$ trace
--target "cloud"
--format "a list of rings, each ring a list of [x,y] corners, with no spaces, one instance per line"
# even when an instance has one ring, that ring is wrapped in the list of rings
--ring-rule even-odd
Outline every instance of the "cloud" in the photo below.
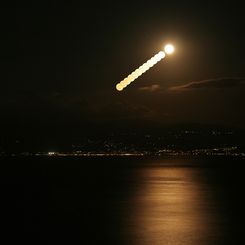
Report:
[[[186,84],[183,85],[170,87],[169,90],[174,91],[185,91],[189,90],[206,89],[219,89],[226,88],[245,87],[245,78],[214,78],[216,79],[212,79],[200,81],[190,82]]]
[[[159,86],[161,85],[155,84],[152,85],[138,88],[140,89],[138,90],[145,91],[153,92],[159,90],[160,90],[161,87]]]

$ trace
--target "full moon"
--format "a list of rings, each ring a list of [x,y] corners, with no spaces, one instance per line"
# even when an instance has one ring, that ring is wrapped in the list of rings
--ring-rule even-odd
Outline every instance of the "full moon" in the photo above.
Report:
[[[172,54],[174,51],[174,46],[171,44],[167,44],[166,46],[165,44],[164,51],[168,54]]]

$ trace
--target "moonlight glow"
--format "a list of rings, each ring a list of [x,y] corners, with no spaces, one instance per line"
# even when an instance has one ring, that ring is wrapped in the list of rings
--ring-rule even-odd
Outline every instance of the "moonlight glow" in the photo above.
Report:
[[[164,51],[168,54],[172,54],[173,53],[175,49],[173,45],[171,44],[167,44],[166,46],[165,44]]]

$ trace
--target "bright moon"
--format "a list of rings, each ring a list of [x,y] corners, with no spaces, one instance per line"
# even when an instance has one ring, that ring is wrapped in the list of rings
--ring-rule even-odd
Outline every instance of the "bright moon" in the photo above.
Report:
[[[174,46],[170,44],[168,44],[164,47],[164,51],[168,54],[172,54],[174,51]]]

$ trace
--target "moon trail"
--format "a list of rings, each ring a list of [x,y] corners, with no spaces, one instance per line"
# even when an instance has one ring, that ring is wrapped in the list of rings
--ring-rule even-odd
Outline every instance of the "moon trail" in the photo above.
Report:
[[[116,85],[116,89],[119,91],[121,91],[125,88],[131,83],[148,70],[161,60],[165,58],[165,53],[162,51],[161,51],[158,53],[146,62],[133,72],[129,75],[126,78]]]
[[[166,54],[169,55],[171,55],[175,50],[174,46],[171,44],[167,44],[166,46],[165,44],[164,51],[159,52],[154,56],[146,62],[133,72],[129,75],[123,80],[116,85],[116,89],[119,91],[121,91],[125,88],[131,83],[148,70],[161,60],[165,58]]]

